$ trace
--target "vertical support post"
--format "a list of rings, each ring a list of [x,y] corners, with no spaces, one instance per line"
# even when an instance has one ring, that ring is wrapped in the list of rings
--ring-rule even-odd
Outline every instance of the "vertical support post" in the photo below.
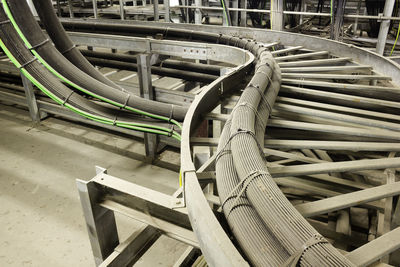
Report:
[[[270,12],[271,28],[273,30],[282,31],[283,29],[283,0],[271,0],[271,14]]]
[[[27,101],[29,111],[32,121],[36,124],[40,122],[40,113],[39,108],[36,101],[36,97],[35,97],[32,83],[22,74],[21,75],[22,81],[25,94]]]
[[[102,195],[99,189],[95,186],[93,182],[89,182],[77,179],[76,182],[87,227],[92,250],[96,266],[100,265],[114,250],[114,249],[119,243],[119,239],[114,214],[114,212],[98,205],[98,201],[101,199]]]
[[[120,14],[121,20],[125,20],[125,13],[124,4],[124,0],[119,0]]]
[[[73,7],[72,0],[68,0],[68,5],[70,16],[70,18],[74,18]]]
[[[56,4],[58,16],[61,17],[61,13],[60,0],[56,0]]]
[[[98,0],[92,0],[93,10],[95,20],[96,19],[98,18],[97,2],[97,1]]]
[[[381,55],[383,56],[386,43],[388,33],[390,25],[390,20],[388,19],[386,20],[382,20],[380,25],[380,29],[378,37],[377,47],[376,48],[376,52]],[[395,0],[386,0],[385,3],[383,14],[383,16],[387,17],[391,17],[393,10],[395,2]]]
[[[185,11],[186,23],[190,23],[189,8],[186,8]],[[188,6],[189,4],[189,0],[185,0],[185,6]]]
[[[303,12],[307,12],[307,4],[306,0],[301,0],[301,6],[300,11]],[[304,15],[302,14],[300,15],[299,24],[302,24],[303,23]]]
[[[239,15],[238,11],[234,11],[232,12],[232,16],[231,20],[232,26],[238,26],[238,21]],[[232,0],[232,8],[238,8],[239,6],[239,0]]]
[[[357,35],[358,27],[358,17],[356,17],[355,20],[353,28],[353,34],[356,35]],[[359,0],[358,3],[357,8],[356,15],[359,15],[361,7],[362,0]]]
[[[240,26],[243,27],[247,27],[247,12],[245,11],[241,11],[240,16]],[[241,0],[241,5],[240,3],[241,8],[246,9],[247,9],[247,5],[248,1],[246,0]]]
[[[169,22],[171,21],[170,18],[170,0],[164,0],[164,8],[165,12],[164,19],[165,22]]]
[[[334,40],[341,40],[341,33],[343,29],[343,21],[344,17],[343,17],[345,9],[344,8],[346,1],[347,0],[335,0],[331,2],[336,6],[331,7],[333,11],[333,13],[331,19],[331,23],[330,38]]]
[[[195,11],[195,24],[202,24],[202,17],[201,10],[198,8],[196,8]],[[195,6],[202,6],[202,0],[195,0]]]
[[[155,95],[153,85],[152,87],[151,70],[151,66],[150,62],[151,54],[138,54],[137,57],[138,73],[140,92],[141,97],[153,100]],[[144,139],[146,156],[149,160],[153,161],[156,157],[158,145],[158,136],[155,134],[144,133]]]
[[[153,0],[154,16],[154,21],[159,21],[159,5],[158,0]]]

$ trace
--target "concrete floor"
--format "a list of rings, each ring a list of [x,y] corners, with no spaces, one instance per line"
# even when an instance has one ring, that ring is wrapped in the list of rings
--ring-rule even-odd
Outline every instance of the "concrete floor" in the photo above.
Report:
[[[106,167],[110,174],[159,191],[170,194],[178,187],[177,173],[141,162],[55,133],[46,127],[32,128],[27,112],[0,104],[0,266],[94,266],[92,255],[75,183],[76,178],[88,180],[95,176],[94,165]],[[137,266],[171,266],[187,246],[163,236],[139,262]],[[117,216],[117,221],[120,238],[125,238],[141,224],[133,220]],[[49,119],[66,127],[71,124],[53,119]]]

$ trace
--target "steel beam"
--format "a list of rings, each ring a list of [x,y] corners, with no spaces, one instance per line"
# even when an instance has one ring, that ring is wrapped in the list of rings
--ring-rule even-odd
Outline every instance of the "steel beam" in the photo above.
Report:
[[[397,183],[388,184],[358,191],[337,196],[317,201],[301,204],[295,206],[298,211],[305,217],[312,217],[317,215],[324,214],[335,211],[351,207],[378,200],[388,197],[395,196],[400,194],[400,182],[395,182]]]
[[[274,177],[293,176],[297,176],[315,174],[327,173],[346,172],[350,172],[362,170],[387,169],[385,168],[400,168],[400,157],[396,158],[369,159],[335,162],[328,162],[307,164],[276,167],[272,166],[268,168],[270,172]]]
[[[400,248],[400,227],[395,229],[354,250],[346,255],[347,258],[357,266],[367,266],[378,260],[384,256],[389,254],[394,251]]]

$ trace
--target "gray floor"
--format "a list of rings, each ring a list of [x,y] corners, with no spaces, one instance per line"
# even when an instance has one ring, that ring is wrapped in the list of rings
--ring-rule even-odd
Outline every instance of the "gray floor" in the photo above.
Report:
[[[144,163],[61,135],[51,129],[44,127],[32,128],[27,112],[0,104],[0,266],[94,266],[93,260],[75,184],[75,178],[88,180],[94,176],[94,166],[97,165],[108,168],[109,174],[170,194],[178,187],[177,173]],[[151,251],[141,259],[138,266],[171,266],[185,249],[184,245],[163,237],[156,243]],[[120,237],[124,238],[139,226],[137,222],[118,216]],[[67,130],[70,124],[50,119]],[[109,136],[113,141],[118,142],[115,137]]]

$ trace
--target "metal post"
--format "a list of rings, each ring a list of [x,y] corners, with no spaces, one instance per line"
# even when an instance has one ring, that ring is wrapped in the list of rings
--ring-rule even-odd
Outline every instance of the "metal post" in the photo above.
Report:
[[[306,0],[301,0],[301,12],[307,12],[307,4]],[[303,22],[303,17],[304,15],[302,14],[300,15],[299,24],[302,24]]]
[[[164,0],[164,7],[165,11],[164,20],[166,22],[170,22],[170,0]]]
[[[56,4],[58,16],[61,17],[61,13],[60,0],[56,0]]]
[[[381,55],[383,55],[385,47],[390,24],[390,20],[382,20],[380,25],[380,29],[378,37],[378,41],[376,49],[376,52]],[[395,0],[386,0],[384,8],[384,11],[383,16],[391,17],[393,10],[395,2]]]
[[[93,8],[94,18],[97,19],[98,17],[97,4],[97,0],[92,0]]]
[[[72,0],[68,0],[68,5],[70,16],[70,18],[74,18],[73,9],[73,7]]]
[[[159,9],[158,0],[153,0],[154,16],[154,21],[159,21]]]
[[[273,30],[282,31],[283,29],[283,0],[271,0],[271,18],[270,16],[271,24],[271,29]]]
[[[125,20],[125,15],[124,4],[124,0],[119,0],[120,12],[120,14],[121,20]]]
[[[137,57],[138,72],[139,84],[140,95],[145,98],[153,100],[155,95],[153,85],[152,87],[151,70],[151,66],[150,62],[151,56],[150,54],[138,54]],[[156,134],[152,134],[144,133],[144,139],[146,156],[151,161],[155,159],[157,153],[158,143],[158,138]]]
[[[196,8],[195,11],[195,24],[202,24],[202,16],[201,12],[199,8]],[[202,0],[195,0],[195,6],[200,7],[202,4]]]
[[[247,13],[246,11],[242,11],[240,14],[240,26],[243,27],[247,27]],[[241,8],[247,9],[247,0],[241,0]]]
[[[22,74],[21,75],[22,81],[27,101],[29,111],[31,119],[35,124],[40,122],[40,113],[39,108],[36,101],[36,96],[35,98],[33,87],[31,82]]]
[[[353,28],[353,34],[356,35],[357,35],[358,25],[358,18],[359,20],[358,16],[356,19],[355,17],[355,20]],[[362,0],[359,0],[358,3],[357,8],[356,15],[359,15],[361,7]]]
[[[231,20],[232,26],[238,26],[238,20],[239,16],[238,11],[233,11],[232,17]],[[238,8],[239,6],[239,0],[232,0],[232,8]]]
[[[88,231],[89,237],[96,266],[100,265],[114,250],[114,249],[119,243],[118,234],[115,221],[114,212],[98,205],[98,199],[101,195],[99,190],[93,182],[80,180],[76,180],[82,207]]]

